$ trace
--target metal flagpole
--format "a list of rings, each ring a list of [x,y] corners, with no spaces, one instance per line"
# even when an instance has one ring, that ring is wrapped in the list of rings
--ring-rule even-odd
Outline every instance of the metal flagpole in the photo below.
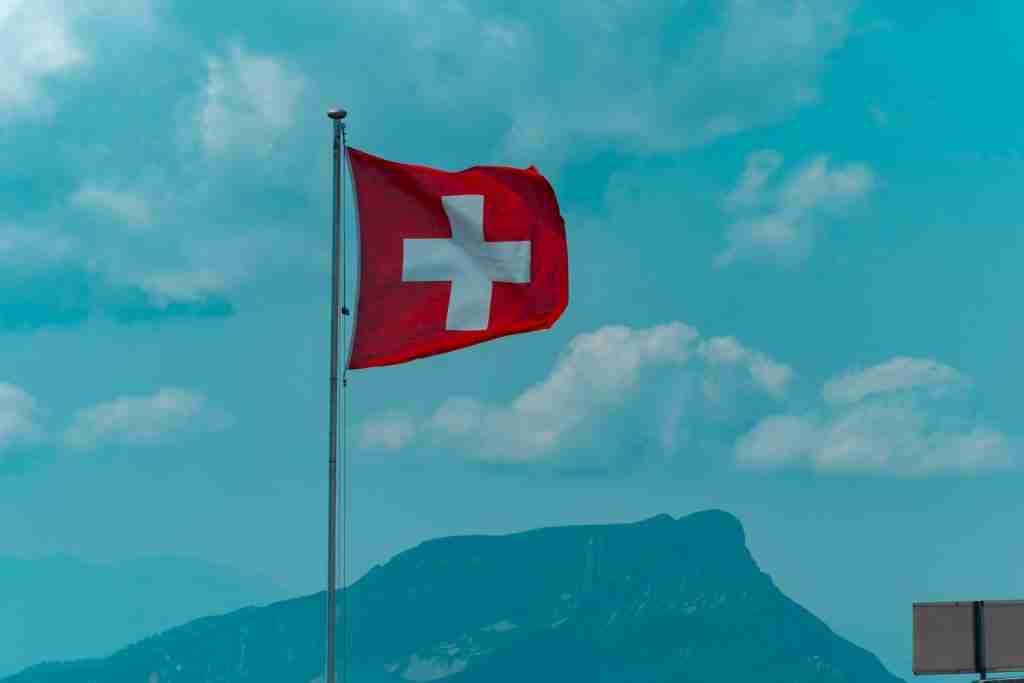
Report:
[[[338,374],[338,340],[340,308],[339,301],[341,254],[341,208],[340,203],[342,142],[345,126],[343,120],[348,112],[340,109],[334,109],[328,112],[328,116],[333,122],[333,224],[332,247],[330,363],[329,485],[327,621],[326,666],[325,683],[336,683],[335,674],[336,578],[337,510]]]

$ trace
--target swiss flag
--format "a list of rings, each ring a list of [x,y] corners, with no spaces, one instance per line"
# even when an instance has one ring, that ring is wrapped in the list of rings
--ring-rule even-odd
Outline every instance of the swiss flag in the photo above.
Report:
[[[568,304],[568,264],[565,228],[552,187],[535,168],[479,166],[456,172],[392,162],[349,147],[349,157],[356,194],[360,242],[360,263],[356,326],[348,367],[354,369],[395,364],[472,345],[502,336],[551,327]]]

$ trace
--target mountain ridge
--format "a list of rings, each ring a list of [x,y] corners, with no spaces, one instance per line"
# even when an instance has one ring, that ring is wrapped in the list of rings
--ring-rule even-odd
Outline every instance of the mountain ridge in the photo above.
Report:
[[[740,680],[756,675],[764,681],[898,682],[873,655],[838,636],[812,614],[781,593],[750,554],[740,520],[723,510],[708,510],[677,518],[664,514],[629,523],[547,527],[503,535],[470,535],[430,539],[371,569],[339,597],[339,605],[349,604],[350,679],[372,683],[445,680],[454,683],[500,683],[529,676],[539,683],[585,678],[599,683]],[[105,659],[35,666],[4,683],[125,682],[185,683],[190,681],[313,682],[322,670],[325,593],[320,593],[194,621],[136,643]]]

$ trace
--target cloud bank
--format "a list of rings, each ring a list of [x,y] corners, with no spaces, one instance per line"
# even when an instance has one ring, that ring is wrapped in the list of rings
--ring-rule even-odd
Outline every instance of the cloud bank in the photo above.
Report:
[[[713,403],[725,394],[752,393],[776,399],[783,397],[793,374],[790,368],[728,337],[702,339],[694,328],[680,321],[637,330],[626,326],[608,326],[573,338],[546,378],[524,390],[508,404],[494,404],[470,397],[453,397],[442,403],[430,417],[421,420],[394,413],[367,420],[360,427],[360,445],[366,449],[397,450],[421,440],[448,445],[469,457],[497,463],[520,464],[553,460],[596,420],[622,408],[635,399],[644,382],[655,372],[694,380],[699,390],[675,390],[666,410],[659,415],[662,446],[670,449],[678,442],[677,428],[683,402]]]
[[[0,218],[44,239],[75,243],[59,260],[39,260],[1,286],[12,291],[0,308],[5,329],[77,322],[99,314],[122,320],[230,313],[241,291],[283,273],[325,267],[320,232],[296,227],[317,225],[327,201],[328,154],[323,94],[332,92],[361,116],[361,140],[383,154],[400,151],[414,161],[536,163],[553,175],[562,162],[607,150],[628,154],[669,154],[780,120],[819,100],[819,83],[829,55],[848,39],[853,0],[812,0],[795,4],[740,0],[697,6],[660,0],[640,5],[555,3],[529,8],[507,3],[354,1],[345,7],[317,2],[296,8],[271,39],[264,29],[275,20],[273,7],[254,6],[247,14],[227,17],[212,6],[97,0],[90,3],[12,0],[0,5],[4,74],[0,74],[0,120],[18,117],[18,133],[1,139],[0,171],[53,179],[29,211]],[[77,129],[54,125],[50,116],[73,104],[83,116]],[[75,286],[54,301],[39,293],[62,281]],[[424,130],[459,130],[439,146]],[[43,144],[62,151],[59,161],[37,154]]]
[[[823,473],[867,472],[900,475],[921,475],[939,472],[972,472],[1015,467],[1020,442],[981,422],[972,412],[967,401],[971,381],[956,369],[928,359],[897,357],[878,365],[842,375],[824,383],[821,408],[814,412],[776,415],[764,418],[736,444],[736,460],[743,467],[771,469],[806,466]]]
[[[971,405],[972,380],[956,369],[931,359],[896,357],[874,366],[842,373],[824,382],[811,410],[780,410],[780,406],[807,405],[806,397],[794,396],[794,370],[731,337],[702,338],[692,326],[676,322],[649,328],[610,326],[574,337],[546,377],[503,405],[465,396],[451,397],[425,418],[394,412],[370,418],[358,426],[359,444],[365,451],[390,452],[426,446],[456,453],[467,459],[505,465],[548,465],[609,470],[619,457],[638,458],[636,451],[616,454],[615,425],[621,425],[670,457],[687,447],[689,452],[720,451],[742,470],[809,468],[821,474],[861,473],[906,476],[946,472],[975,472],[1016,467],[1021,442],[978,419]]]
[[[473,109],[498,113],[509,118],[500,155],[506,158],[558,160],[570,154],[571,147],[615,147],[641,153],[672,153],[785,118],[800,108],[819,102],[819,79],[828,55],[843,44],[849,34],[853,1],[784,3],[738,0],[697,5],[657,0],[645,3],[550,3],[525,12],[488,10],[486,3],[402,3],[376,13],[397,24],[395,34],[404,37],[395,54],[410,66],[419,94],[435,108],[445,110],[468,103]],[[638,42],[635,35],[650,36]]]

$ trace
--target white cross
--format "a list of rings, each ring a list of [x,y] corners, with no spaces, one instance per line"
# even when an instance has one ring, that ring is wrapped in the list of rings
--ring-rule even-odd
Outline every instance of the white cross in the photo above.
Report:
[[[445,329],[466,331],[485,330],[488,326],[494,282],[526,283],[530,281],[531,241],[487,242],[483,234],[483,195],[455,195],[442,197],[442,205],[447,216],[452,234],[451,238],[403,239],[403,282],[425,282],[448,281],[452,283]]]

